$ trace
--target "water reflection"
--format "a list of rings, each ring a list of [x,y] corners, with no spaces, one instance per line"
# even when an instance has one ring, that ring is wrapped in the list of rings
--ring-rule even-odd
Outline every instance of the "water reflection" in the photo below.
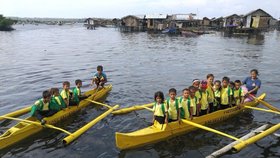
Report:
[[[250,35],[249,34],[248,39],[247,43],[249,44],[258,45],[263,45],[265,40],[265,38],[263,34],[256,34],[254,35]]]

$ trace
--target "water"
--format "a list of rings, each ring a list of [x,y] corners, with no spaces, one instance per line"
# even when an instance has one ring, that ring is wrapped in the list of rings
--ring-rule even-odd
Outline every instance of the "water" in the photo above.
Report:
[[[31,104],[39,98],[42,91],[51,87],[61,87],[62,81],[69,80],[74,87],[75,78],[83,80],[83,91],[90,89],[90,81],[97,65],[103,65],[113,89],[107,99],[107,103],[111,105],[119,104],[123,107],[139,104],[152,102],[154,92],[160,90],[167,94],[168,89],[174,87],[179,91],[191,84],[192,79],[197,78],[204,79],[208,73],[213,73],[218,80],[227,75],[233,80],[240,79],[242,80],[249,75],[249,70],[255,68],[259,70],[262,86],[259,93],[266,92],[268,102],[279,107],[280,101],[280,74],[279,49],[280,32],[272,31],[259,36],[247,37],[225,37],[219,33],[203,35],[196,38],[189,38],[178,36],[157,35],[144,33],[121,33],[113,28],[99,28],[95,30],[87,30],[80,25],[66,26],[24,25],[26,26],[16,26],[17,31],[9,32],[0,32],[0,86],[0,114],[4,114],[21,108]],[[0,152],[0,157],[32,157],[36,156],[45,157],[91,157],[186,157],[203,157],[231,142],[231,140],[200,130],[167,140],[159,143],[128,151],[119,151],[115,146],[114,133],[132,131],[146,127],[151,124],[152,116],[150,112],[143,110],[120,116],[111,116],[107,117],[80,137],[69,146],[63,147],[61,142],[65,135],[52,130],[47,130],[21,143]],[[217,129],[239,137],[247,133],[253,128],[259,127],[266,122],[279,123],[279,117],[272,114],[254,111],[255,112],[246,113],[222,123],[212,126]],[[270,136],[236,154],[223,157],[280,157],[280,140]],[[82,126],[93,118],[104,112],[105,108],[97,108],[91,107],[83,111],[67,121],[63,122],[60,126],[72,132]],[[2,125],[4,129],[13,125],[14,123],[9,122]]]

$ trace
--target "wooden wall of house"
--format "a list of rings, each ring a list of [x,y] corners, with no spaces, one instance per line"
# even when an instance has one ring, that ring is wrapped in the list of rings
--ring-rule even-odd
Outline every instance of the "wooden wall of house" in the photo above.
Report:
[[[125,26],[132,27],[138,27],[139,25],[139,20],[136,18],[130,16],[123,19],[124,23],[125,21]]]

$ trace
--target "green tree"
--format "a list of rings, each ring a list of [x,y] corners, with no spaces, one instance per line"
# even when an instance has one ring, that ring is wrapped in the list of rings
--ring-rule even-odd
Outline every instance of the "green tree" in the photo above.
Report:
[[[14,23],[14,21],[10,19],[5,18],[3,15],[0,15],[0,31],[9,31],[14,30],[12,27],[12,26]]]

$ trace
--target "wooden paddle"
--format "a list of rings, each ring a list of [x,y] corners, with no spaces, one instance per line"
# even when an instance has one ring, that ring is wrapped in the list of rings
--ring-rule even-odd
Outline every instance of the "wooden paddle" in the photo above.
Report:
[[[259,99],[256,97],[250,94],[249,95],[249,96],[256,100],[268,108],[274,111],[280,112],[280,110],[277,108],[273,106],[267,102],[263,100]]]
[[[0,118],[2,118],[12,120],[25,122],[30,124],[34,124],[38,126],[45,127],[61,131],[69,135],[73,134],[61,128],[51,125],[47,124],[43,125],[41,125],[41,123],[35,121],[31,121],[29,120],[16,118],[4,116],[0,116]]]

